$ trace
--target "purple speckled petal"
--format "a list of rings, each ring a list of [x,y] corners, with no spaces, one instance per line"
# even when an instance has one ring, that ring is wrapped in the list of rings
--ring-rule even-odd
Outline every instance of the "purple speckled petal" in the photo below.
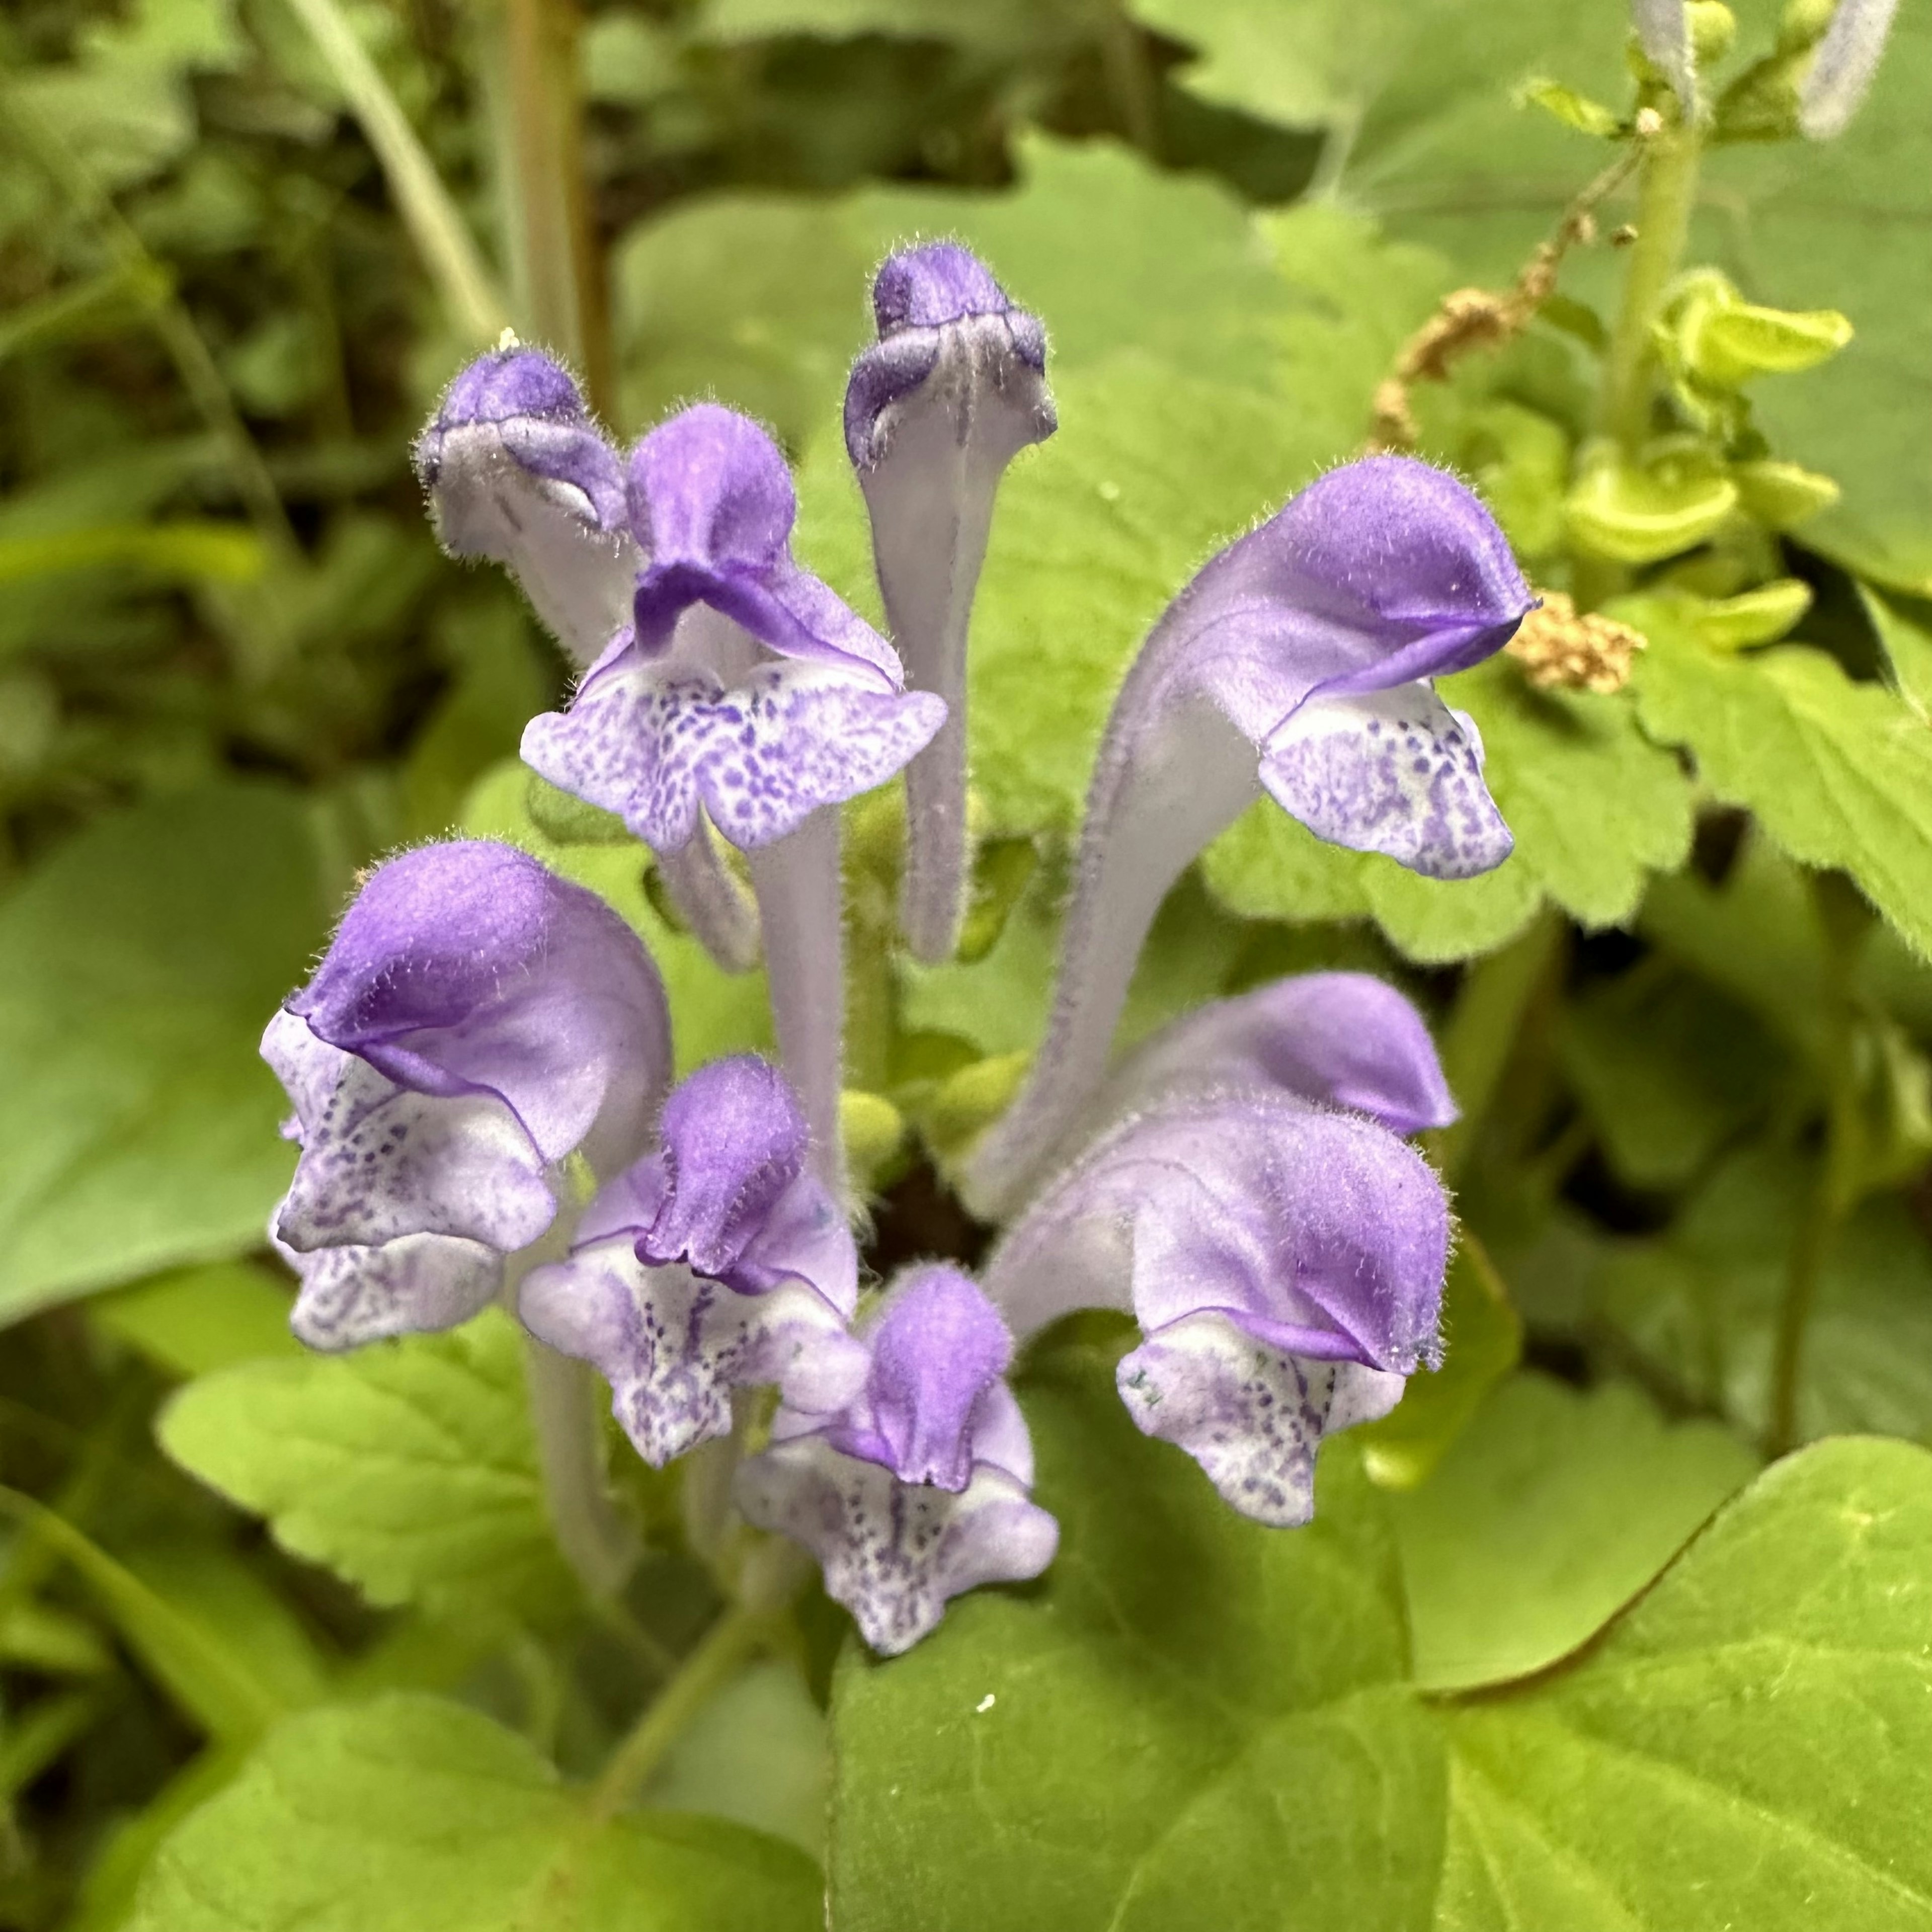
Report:
[[[978,1287],[955,1268],[937,1264],[903,1276],[863,1331],[872,1360],[863,1396],[826,1430],[829,1441],[842,1453],[879,1463],[907,1484],[928,1484],[956,1492],[965,1488],[980,1456],[972,1424],[982,1415],[982,1400],[998,1384],[1012,1357],[1012,1340],[1004,1321]]]
[[[558,878],[524,853],[490,842],[464,841],[425,846],[388,862],[372,874],[346,914],[314,980],[286,1004],[320,1037],[367,1062],[401,1086],[443,1098],[494,1094],[514,1112],[545,1161],[555,1162],[581,1146],[599,1169],[633,1157],[669,1064],[669,1018],[658,975],[637,935],[595,894]]]
[[[1130,1415],[1144,1433],[1175,1444],[1195,1459],[1228,1502],[1245,1515],[1275,1527],[1299,1527],[1312,1517],[1315,1453],[1324,1436],[1388,1413],[1403,1392],[1405,1376],[1349,1361],[1305,1358],[1256,1339],[1222,1314],[1194,1314],[1156,1330],[1118,1364],[1117,1383]]]
[[[846,1334],[844,1315],[814,1288],[796,1279],[764,1293],[745,1294],[682,1266],[650,1267],[640,1262],[628,1231],[580,1246],[566,1261],[535,1268],[520,1288],[518,1310],[526,1328],[553,1348],[593,1363],[611,1387],[613,1412],[640,1455],[655,1468],[730,1430],[733,1388],[776,1383],[793,1411],[820,1414],[839,1409],[862,1385],[869,1363],[866,1350]]]
[[[409,1334],[445,1330],[470,1320],[494,1299],[502,1285],[504,1259],[495,1249],[472,1240],[428,1234],[411,1234],[376,1246],[342,1246],[300,1254],[276,1238],[272,1228],[271,1240],[300,1278],[301,1287],[291,1317],[291,1328],[298,1340],[316,1351],[336,1352]]]
[[[1499,863],[1510,850],[1508,833],[1483,785],[1474,727],[1440,704],[1426,681],[1479,663],[1508,642],[1534,602],[1502,532],[1478,498],[1454,478],[1409,458],[1368,458],[1329,472],[1206,565],[1170,604],[1126,675],[1105,730],[1090,788],[1048,1030],[1016,1102],[974,1150],[962,1186],[968,1205],[986,1220],[1010,1214],[1103,1081],[1134,962],[1163,897],[1188,864],[1264,790],[1323,837],[1442,878],[1461,878]]]
[[[1423,875],[1456,880],[1491,871],[1510,855],[1514,838],[1484,782],[1481,739],[1472,718],[1444,705],[1427,685],[1417,682],[1360,698],[1315,698],[1300,706],[1264,742],[1259,772],[1262,787],[1292,816],[1330,843],[1355,850],[1381,853]]]
[[[537,351],[518,347],[480,357],[456,378],[416,446],[416,461],[445,546],[459,557],[487,557],[508,566],[543,620],[579,664],[589,663],[627,616],[634,583],[644,560],[631,532],[622,461],[596,430],[568,374]]]
[[[944,719],[944,703],[928,694],[878,692],[827,666],[765,662],[734,689],[705,674],[665,674],[645,660],[619,660],[585,684],[568,713],[540,716],[526,728],[521,752],[526,763],[564,790],[618,814],[634,834],[656,850],[678,850],[694,834],[700,805],[724,837],[742,849],[769,844],[794,831],[814,809],[862,794],[896,773],[931,738]]]
[[[1447,1126],[1458,1117],[1426,1025],[1409,1000],[1382,980],[1361,973],[1327,972],[1288,976],[1238,997],[1200,1006],[1172,1022],[1139,1046],[1106,1084],[1093,1112],[1098,1123],[1110,1122],[1187,1089],[1257,1083],[1277,1087],[1306,1101],[1337,1105],[1365,1114],[1402,1136]]]
[[[463,1237],[506,1253],[532,1243],[549,1226],[556,1210],[542,1157],[513,1114],[496,1098],[479,1096],[448,1100],[409,1093],[361,1060],[347,1056],[332,1092],[319,1113],[301,1123],[302,1157],[275,1224],[278,1239],[302,1253],[332,1246],[374,1246],[417,1234]]]
[[[1448,1205],[1437,1177],[1415,1151],[1385,1129],[1359,1115],[1323,1111],[1276,1091],[1253,1088],[1183,1096],[1120,1124],[1045,1189],[989,1260],[987,1288],[1022,1338],[1078,1306],[1130,1305],[1148,1334],[1204,1310],[1228,1315],[1251,1336],[1305,1356],[1349,1360],[1402,1374],[1439,1357],[1437,1327],[1449,1235]]]
[[[962,1491],[902,1483],[880,1464],[843,1455],[822,1434],[779,1442],[740,1468],[734,1489],[740,1509],[753,1525],[788,1536],[812,1550],[823,1566],[826,1592],[852,1612],[867,1643],[880,1655],[899,1655],[938,1625],[949,1599],[984,1584],[1031,1579],[1046,1569],[1058,1546],[1058,1524],[1031,1501],[1024,1484],[992,1463],[979,1464]]]

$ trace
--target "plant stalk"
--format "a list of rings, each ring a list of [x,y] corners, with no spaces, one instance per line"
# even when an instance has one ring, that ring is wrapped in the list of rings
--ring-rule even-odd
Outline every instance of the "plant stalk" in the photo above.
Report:
[[[1652,400],[1652,326],[1684,251],[1697,187],[1701,142],[1696,126],[1687,123],[1666,128],[1648,139],[1640,172],[1636,238],[1630,249],[1622,302],[1607,354],[1596,416],[1598,433],[1614,440],[1627,456],[1634,457],[1649,432]]]
[[[634,1567],[640,1552],[636,1537],[614,1504],[608,1491],[602,1444],[598,1379],[591,1365],[558,1353],[525,1333],[525,1369],[548,1510],[560,1548],[593,1602],[614,1598]]]

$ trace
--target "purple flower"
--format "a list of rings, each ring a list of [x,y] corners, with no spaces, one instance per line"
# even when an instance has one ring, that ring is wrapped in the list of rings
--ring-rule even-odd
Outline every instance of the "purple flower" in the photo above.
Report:
[[[509,567],[536,610],[580,668],[594,660],[626,620],[640,554],[630,528],[622,463],[597,431],[570,376],[535,350],[510,346],[479,358],[456,377],[416,447],[416,463],[445,548],[458,557],[490,559]]]
[[[782,1077],[760,1058],[743,1056],[710,1064],[680,1084],[664,1106],[658,1148],[601,1190],[586,1211],[568,1258],[532,1269],[520,1290],[519,1315],[534,1335],[562,1353],[591,1361],[611,1385],[614,1412],[640,1454],[655,1468],[730,1429],[733,1388],[776,1382],[791,1409],[819,1414],[842,1408],[865,1381],[867,1354],[845,1331],[857,1298],[857,1252],[836,1202],[807,1167],[807,1124]]]
[[[1136,959],[1161,899],[1204,846],[1263,791],[1325,840],[1386,855],[1428,876],[1457,879],[1492,868],[1509,855],[1511,838],[1483,782],[1480,742],[1472,721],[1442,703],[1430,680],[1480,663],[1506,644],[1533,602],[1500,531],[1474,496],[1452,477],[1410,458],[1376,456],[1330,471],[1208,564],[1168,608],[1127,674],[1105,731],[1090,789],[1049,1030],[1022,1096],[974,1153],[964,1180],[968,1202],[985,1217],[1008,1210],[1100,1081]]]
[[[618,1172],[637,1154],[670,1066],[669,1019],[656,971],[638,938],[603,902],[514,849],[482,841],[422,848],[378,868],[350,908],[316,974],[272,1020],[262,1046],[296,1109],[284,1130],[302,1149],[292,1183],[272,1224],[272,1236],[303,1278],[292,1324],[310,1346],[333,1350],[401,1333],[448,1327],[478,1312],[502,1281],[504,1257],[537,1241],[557,1216],[561,1162],[580,1154],[595,1173]]]
[[[1799,124],[1803,134],[1813,140],[1831,139],[1843,133],[1862,104],[1872,85],[1886,46],[1896,7],[1896,0],[1840,0],[1799,90]]]
[[[1013,1346],[1004,1322],[971,1280],[950,1266],[934,1264],[902,1276],[863,1328],[870,1366],[863,1387],[841,1414],[830,1418],[781,1409],[769,1448],[740,1468],[735,1488],[740,1508],[753,1525],[785,1534],[813,1551],[823,1567],[827,1592],[852,1612],[868,1644],[883,1655],[903,1652],[938,1625],[948,1599],[983,1583],[1035,1577],[1050,1563],[1058,1540],[1054,1520],[1030,1500],[1034,1468],[1029,1431],[1004,1376]]]
[[[902,915],[912,952],[928,961],[949,958],[956,943],[967,878],[965,659],[970,610],[1000,478],[1016,453],[1052,433],[1056,421],[1044,379],[1046,340],[1038,321],[1013,307],[983,266],[962,246],[944,242],[894,254],[878,272],[872,293],[879,340],[857,358],[848,386],[844,416],[846,444],[871,514],[876,569],[894,637],[914,687],[940,694],[948,706],[945,725],[908,770],[908,842]]]
[[[1172,1022],[1144,1042],[1109,1078],[1093,1111],[1098,1121],[1109,1122],[1184,1090],[1256,1084],[1275,1088],[1308,1101],[1336,1105],[1367,1115],[1399,1136],[1446,1126],[1458,1117],[1431,1037],[1420,1016],[1402,993],[1370,974],[1324,972],[1286,976],[1240,996],[1203,1005]]]
[[[585,677],[567,713],[533,719],[523,740],[525,761],[564,790],[617,813],[638,836],[659,851],[681,848],[697,830],[700,808],[732,844],[751,849],[782,840],[819,806],[840,802],[884,782],[928,742],[944,718],[944,702],[926,693],[907,693],[892,648],[818,579],[796,566],[788,548],[796,506],[789,473],[776,445],[749,420],[713,404],[689,408],[646,436],[629,458],[632,526],[649,561],[634,585],[632,625],[617,634]]]
[[[1304,1523],[1312,1514],[1314,1454],[1323,1436],[1388,1412],[1419,1362],[1439,1360],[1437,1326],[1450,1229],[1446,1201],[1434,1172],[1403,1141],[1366,1117],[1319,1108],[1278,1091],[1253,1087],[1181,1096],[1126,1121],[1099,1141],[1046,1188],[991,1258],[987,1287],[1022,1338],[1078,1306],[1111,1306],[1131,1310],[1144,1339],[1119,1365],[1118,1385],[1138,1426],[1186,1450],[1237,1510],[1278,1527]]]

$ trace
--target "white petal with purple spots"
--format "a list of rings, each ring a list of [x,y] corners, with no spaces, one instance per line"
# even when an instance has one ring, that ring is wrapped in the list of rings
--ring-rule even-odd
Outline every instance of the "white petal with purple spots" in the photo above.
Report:
[[[1226,1500],[1244,1514],[1274,1527],[1299,1527],[1313,1516],[1315,1454],[1324,1436],[1388,1413],[1402,1394],[1406,1378],[1355,1363],[1301,1358],[1253,1340],[1222,1314],[1204,1312],[1162,1328],[1123,1359],[1116,1373],[1118,1388],[1132,1418],[1144,1433],[1180,1446],[1196,1460]]]
[[[278,1240],[274,1244],[302,1279],[290,1325],[298,1340],[318,1351],[338,1352],[407,1334],[450,1328],[471,1318],[494,1299],[502,1282],[504,1262],[500,1253],[478,1242],[420,1233],[378,1246],[332,1247],[304,1256]]]

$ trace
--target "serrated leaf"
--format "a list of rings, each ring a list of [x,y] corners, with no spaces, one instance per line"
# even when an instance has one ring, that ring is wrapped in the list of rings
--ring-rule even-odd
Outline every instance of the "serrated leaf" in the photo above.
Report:
[[[1779,646],[1748,655],[1718,656],[1666,626],[1640,618],[1652,642],[1634,674],[1639,709],[1646,730],[1662,743],[1685,746],[1694,754],[1702,783],[1721,801],[1749,807],[1782,847],[1806,865],[1848,871],[1870,898],[1922,952],[1932,950],[1932,728],[1882,686],[1854,684],[1833,658],[1805,646]]]
[[[169,1456],[243,1508],[266,1517],[277,1540],[290,1552],[334,1569],[379,1605],[416,1603],[436,1612],[534,1614],[569,1598],[570,1586],[550,1528],[525,1390],[520,1333],[508,1317],[492,1310],[462,1329],[338,1356],[252,1363],[201,1378],[178,1393],[161,1412],[157,1432]]]
[[[256,1052],[262,1026],[301,977],[326,923],[315,848],[298,796],[269,784],[230,782],[105,818],[67,843],[0,908],[0,1319],[182,1262],[214,1258],[258,1245],[269,1210],[286,1188],[292,1156],[277,1132],[286,1101]]]
[[[1444,1932],[1501,1932],[1517,1925],[1788,1932],[1823,1924],[1902,1931],[1932,1923],[1932,1844],[1918,1825],[1932,1798],[1932,1665],[1924,1636],[1932,1606],[1932,1457],[1903,1444],[1856,1440],[1824,1444],[1774,1466],[1724,1512],[1658,1584],[1572,1667],[1523,1690],[1453,1709],[1444,1720],[1452,1765],[1450,1828],[1435,1922]]]
[[[1899,1444],[1834,1443],[1784,1462],[1744,1492],[1602,1638],[1550,1672],[1469,1697],[1422,1700],[1409,1682],[1384,1519],[1389,1505],[1362,1484],[1343,1442],[1324,1450],[1317,1519],[1308,1530],[1271,1532],[1216,1508],[1195,1471],[1125,1422],[1105,1362],[1067,1349],[1042,1364],[1027,1400],[1040,1454],[1040,1499],[1061,1517],[1062,1553],[1039,1587],[970,1596],[914,1652],[883,1665],[848,1652],[836,1678],[831,1916],[842,1931],[1149,1932],[1196,1924],[1252,1932],[1305,1924],[1427,1928],[1603,1927],[1621,1932],[1800,1932],[1820,1924],[1922,1927],[1932,1914],[1932,1850],[1916,1825],[1932,1796],[1932,1667],[1924,1634],[1932,1601],[1932,1458]]]
[[[1524,1372],[1498,1388],[1426,1483],[1391,1500],[1412,1620],[1414,1681],[1427,1689],[1460,1688],[1530,1675],[1576,1648],[1653,1580],[1716,1508],[1750,1479],[1758,1460],[1731,1432],[1708,1421],[1669,1425],[1640,1391],[1618,1383],[1582,1394],[1539,1374]]]
[[[282,1726],[230,1787],[189,1818],[163,1846],[140,1890],[134,1932],[260,1932],[298,1924],[317,1932],[807,1932],[819,1923],[818,1870],[791,1846],[722,1821],[661,1814],[600,1820],[524,1740],[472,1710],[428,1697],[394,1696],[358,1706],[320,1711]]]

